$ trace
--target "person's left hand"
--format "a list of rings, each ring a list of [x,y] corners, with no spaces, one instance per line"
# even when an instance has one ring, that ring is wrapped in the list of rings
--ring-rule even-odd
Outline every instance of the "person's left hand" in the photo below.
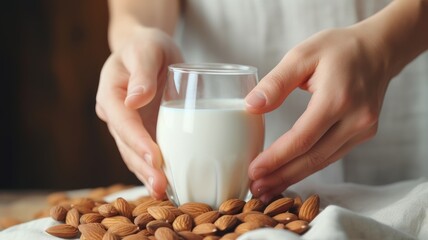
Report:
[[[266,201],[282,192],[286,188],[339,159],[357,145],[371,138],[376,134],[379,114],[388,84],[392,74],[388,72],[386,58],[382,56],[380,46],[363,38],[365,32],[352,28],[326,30],[315,35],[288,52],[277,66],[263,78],[253,91],[246,98],[248,112],[260,114],[271,111],[279,107],[289,94],[299,87],[313,94],[306,109],[290,130],[283,135],[253,161],[249,168],[249,175],[252,181],[251,190],[254,196]]]

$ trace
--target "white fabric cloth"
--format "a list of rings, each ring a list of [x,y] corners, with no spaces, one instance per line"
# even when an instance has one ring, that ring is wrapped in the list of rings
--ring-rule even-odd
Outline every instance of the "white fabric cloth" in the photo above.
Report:
[[[178,44],[182,50],[187,62],[222,62],[253,65],[258,68],[260,79],[280,61],[287,51],[317,32],[329,28],[349,26],[374,14],[388,4],[390,0],[331,0],[325,1],[309,0],[186,0],[183,17],[176,38]],[[340,162],[325,172],[311,177],[313,182],[321,181],[334,182],[347,181],[368,184],[385,184],[423,176],[428,177],[428,101],[428,53],[424,53],[410,64],[392,81],[388,89],[380,118],[377,136],[370,141],[357,147]],[[268,146],[280,136],[288,130],[305,109],[310,95],[298,89],[290,95],[279,109],[266,115],[266,146]]]
[[[292,239],[317,240],[326,239],[330,240],[357,239],[386,239],[390,240],[413,239],[428,239],[428,179],[419,179],[381,186],[371,186],[348,183],[336,184],[319,184],[297,188],[283,194],[291,196],[297,192],[304,198],[314,193],[319,194],[323,210],[310,224],[310,228],[304,235],[300,236],[284,230],[264,229],[249,232],[241,236],[239,240],[267,240]],[[44,218],[15,226],[0,232],[0,240],[14,240],[41,239],[46,240],[57,239],[45,233],[44,229],[59,223],[49,218]],[[137,187],[117,193],[106,198],[107,201],[112,201],[118,197],[122,197],[129,200],[133,200],[148,193],[144,187]]]

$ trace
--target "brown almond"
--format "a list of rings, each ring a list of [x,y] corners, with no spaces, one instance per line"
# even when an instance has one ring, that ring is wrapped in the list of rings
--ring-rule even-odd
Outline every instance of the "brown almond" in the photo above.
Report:
[[[181,231],[183,232],[178,232],[178,235],[182,238],[186,240],[202,240],[203,238],[202,236],[189,231]]]
[[[235,232],[239,234],[243,234],[249,231],[257,229],[262,227],[261,223],[259,222],[244,222],[246,223],[242,223],[235,228]]]
[[[221,240],[235,240],[241,235],[235,232],[231,232],[233,233],[229,233],[225,234],[222,238],[221,236]]]
[[[214,222],[214,225],[221,231],[225,231],[229,230],[233,228],[237,225],[238,221],[238,219],[236,216],[232,215],[223,215]]]
[[[319,196],[315,194],[315,195],[310,196],[309,198],[305,200],[300,208],[299,213],[299,219],[302,220],[309,222],[310,222],[317,216],[319,212],[320,202]]]
[[[220,238],[220,236],[210,235],[211,236],[206,236],[202,239],[205,240],[219,240]]]
[[[149,199],[149,200],[144,201],[136,206],[133,210],[132,212],[132,216],[134,216],[134,217],[146,212],[147,212],[147,208],[153,206],[157,206],[161,201],[153,199]]]
[[[169,206],[172,207],[170,206],[174,207],[174,205],[171,201],[167,200],[165,200],[161,202],[157,205],[160,206]]]
[[[192,232],[196,234],[204,236],[213,235],[217,232],[217,227],[212,223],[205,223],[195,226]]]
[[[101,222],[104,218],[101,214],[97,213],[86,213],[88,214],[83,214],[80,218],[80,222],[81,224],[94,223],[101,223]]]
[[[170,240],[178,240],[179,238],[179,237],[174,231],[167,227],[161,227],[156,230],[154,236],[157,238],[155,239]]]
[[[149,233],[154,234],[157,229],[161,227],[167,227],[171,229],[173,229],[171,224],[166,222],[162,220],[154,220],[148,223],[147,222],[146,229],[147,229]]]
[[[144,235],[146,234],[142,231],[138,232],[139,233],[129,235],[121,239],[124,240],[149,240],[148,235]]]
[[[298,234],[302,234],[308,230],[309,228],[309,223],[303,220],[295,220],[285,225],[285,229],[289,230]]]
[[[45,230],[48,234],[61,238],[75,238],[78,234],[79,230],[75,227],[67,224],[62,224],[58,225],[52,226]]]
[[[117,210],[119,214],[119,215],[124,216],[128,218],[132,218],[132,209],[129,203],[124,199],[120,197],[113,202],[113,205]]]
[[[260,199],[254,198],[255,199],[251,199],[247,202],[245,204],[243,208],[242,212],[257,211],[262,212],[265,206],[265,204]]]
[[[118,210],[112,205],[114,204],[106,203],[108,204],[104,204],[97,207],[99,208],[97,209],[100,214],[105,217],[111,217],[115,216],[119,214]]]
[[[274,216],[273,219],[279,223],[286,224],[292,221],[294,221],[298,219],[298,218],[295,214],[288,212],[284,212],[286,213],[281,213]]]
[[[267,215],[260,213],[258,214],[251,214],[247,215],[244,219],[244,222],[259,222],[261,226],[263,226],[274,227],[277,223],[273,218]]]
[[[50,215],[54,220],[61,221],[61,222],[65,221],[66,216],[68,211],[63,207],[59,205],[55,205],[57,206],[53,206],[50,210]]]
[[[83,205],[72,205],[72,208],[75,209],[81,214],[93,213],[93,207],[89,208]]]
[[[80,214],[77,209],[73,208],[67,212],[67,213],[65,221],[66,224],[73,226],[77,228],[80,223]]]
[[[198,216],[203,213],[208,212],[213,210],[210,206],[204,203],[190,202],[182,205],[178,208],[184,213],[189,214],[192,218],[196,218]]]
[[[103,237],[102,240],[120,240],[120,237],[117,236],[111,233],[107,232],[106,232]]]
[[[154,201],[155,199],[149,195],[145,196],[143,196],[138,198],[134,201],[132,202],[136,205],[138,205],[145,202],[150,201]]]
[[[265,208],[264,213],[265,214],[272,216],[285,212],[293,206],[294,200],[295,199],[284,197],[276,200],[271,203]]]
[[[164,206],[164,208],[166,208],[170,210],[175,216],[176,217],[180,216],[180,215],[184,214],[181,210],[174,206]]]
[[[154,207],[149,207],[147,210],[150,215],[155,219],[158,220],[164,220],[165,222],[172,223],[175,219],[175,215],[168,209],[164,207],[160,206],[152,206]]]
[[[138,231],[138,227],[135,225],[131,223],[118,223],[114,225],[113,225],[108,228],[108,232],[112,233],[120,237],[124,237],[135,233]]]
[[[86,239],[97,240],[102,240],[103,237],[106,232],[106,231],[101,224],[97,223],[86,223],[88,224],[83,224],[79,225],[78,229]]]
[[[297,216],[298,216],[300,208],[303,202],[300,196],[296,196],[294,199],[294,203],[292,207],[289,210],[289,212],[295,214]]]
[[[285,225],[283,223],[279,223],[273,228],[278,229],[284,229]]]
[[[210,211],[201,214],[195,218],[194,219],[195,225],[198,225],[204,223],[213,223],[220,217],[220,213],[217,211]]]
[[[112,217],[104,218],[101,222],[102,225],[107,229],[108,229],[112,226],[119,223],[132,223],[130,219],[123,216],[116,216]]]
[[[256,214],[260,214],[260,212],[256,211],[248,211],[248,212],[236,214],[235,216],[242,222],[244,222],[244,220],[247,215]]]
[[[190,215],[186,214],[182,214],[175,219],[172,225],[173,229],[177,232],[186,231],[191,231],[193,226],[193,221]]]
[[[78,206],[84,208],[93,209],[91,208],[95,207],[95,201],[92,199],[84,197],[80,198],[78,198],[72,199],[72,207]]]
[[[236,214],[242,211],[243,208],[245,204],[245,201],[238,199],[231,199],[224,201],[219,207],[219,212],[224,215],[229,215]]]
[[[148,222],[155,220],[149,213],[144,213],[139,215],[134,219],[134,224],[138,226],[141,229],[145,229]]]

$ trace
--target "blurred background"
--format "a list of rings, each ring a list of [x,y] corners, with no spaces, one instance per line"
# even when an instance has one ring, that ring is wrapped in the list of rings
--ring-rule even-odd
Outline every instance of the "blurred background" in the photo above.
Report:
[[[107,129],[105,123],[98,119],[95,113],[95,97],[101,68],[109,53],[107,41],[108,9],[106,0],[76,0],[70,1],[60,0],[24,0],[20,1],[5,1],[0,9],[1,15],[1,103],[2,109],[0,129],[1,139],[0,164],[0,189],[73,189],[105,186],[116,183],[135,184],[140,183],[123,163],[114,142]]]

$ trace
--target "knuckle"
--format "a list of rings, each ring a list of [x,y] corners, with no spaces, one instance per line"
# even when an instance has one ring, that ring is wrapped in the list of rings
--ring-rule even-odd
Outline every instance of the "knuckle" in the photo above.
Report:
[[[370,108],[369,107],[365,107],[360,111],[358,119],[356,124],[356,128],[359,130],[363,130],[368,129],[375,125],[377,125],[378,121],[378,114]]]
[[[312,146],[313,142],[314,141],[310,138],[312,137],[304,136],[298,136],[292,143],[292,152],[298,155],[303,153],[307,151]]]
[[[311,152],[307,154],[306,159],[308,169],[318,169],[323,166],[327,159],[324,154],[317,150],[312,150]]]

